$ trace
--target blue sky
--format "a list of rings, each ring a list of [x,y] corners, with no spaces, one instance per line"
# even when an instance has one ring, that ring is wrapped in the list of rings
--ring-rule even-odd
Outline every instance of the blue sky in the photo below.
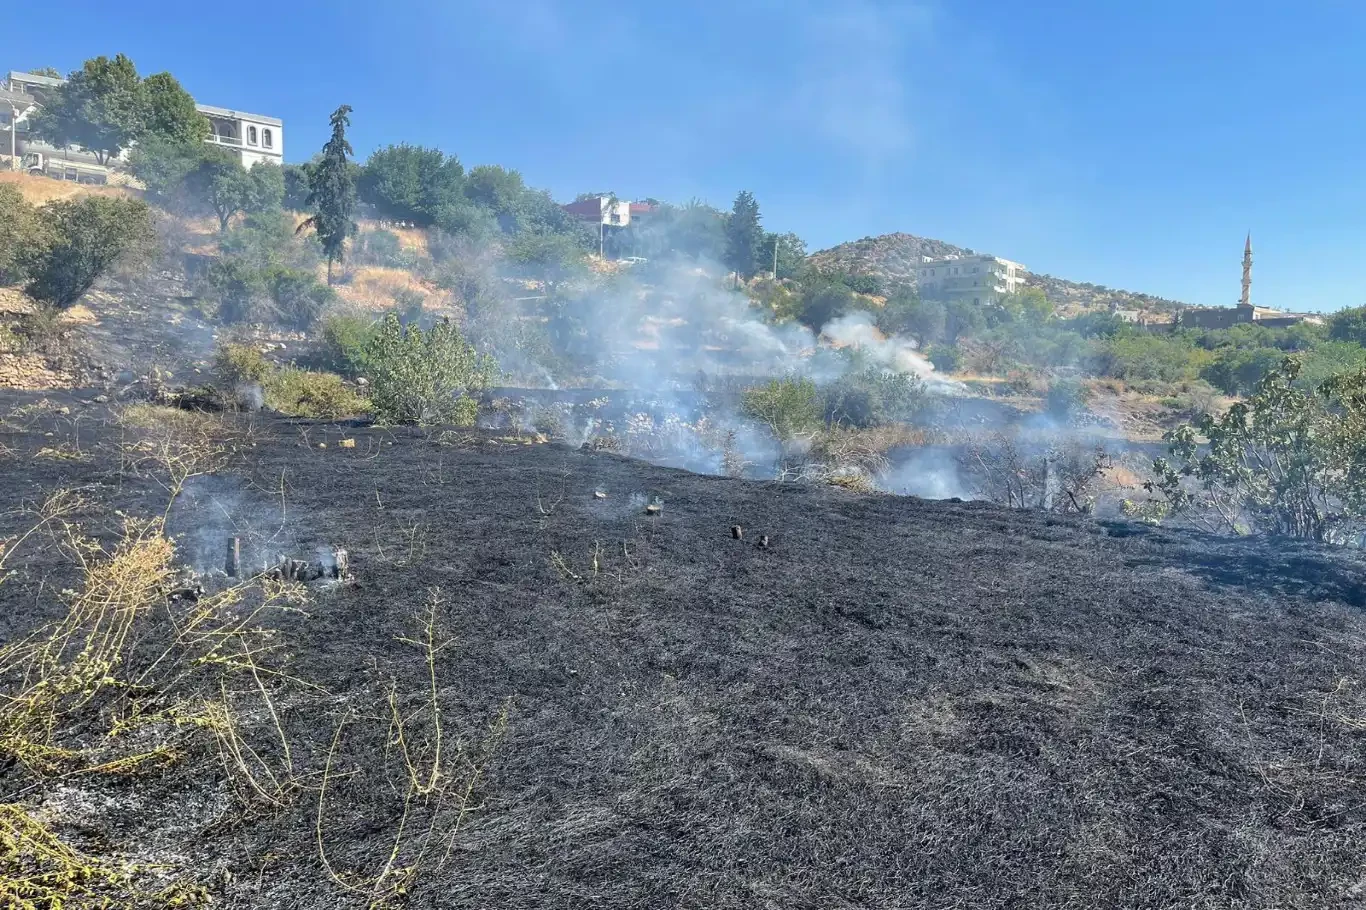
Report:
[[[590,189],[684,201],[694,195],[724,208],[742,187],[758,196],[767,228],[799,232],[813,249],[894,230],[935,237],[1024,262],[1037,271],[1213,305],[1237,301],[1243,233],[1252,230],[1257,258],[1253,298],[1264,306],[1328,310],[1366,303],[1360,275],[1366,236],[1366,4],[1355,0],[1141,0],[899,0],[695,0],[689,3],[509,0],[188,4],[156,0],[74,1],[55,19],[42,3],[11,7],[0,68],[75,67],[87,56],[127,52],[145,74],[170,69],[201,102],[281,116],[289,160],[306,160],[326,139],[327,115],[343,101],[354,107],[352,140],[359,155],[396,141],[439,146],[467,164],[503,163],[562,198]]]

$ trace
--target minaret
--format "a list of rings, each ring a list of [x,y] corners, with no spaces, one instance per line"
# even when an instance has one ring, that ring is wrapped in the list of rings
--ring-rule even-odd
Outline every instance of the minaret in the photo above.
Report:
[[[1249,231],[1246,243],[1243,261],[1242,294],[1239,306],[1245,308],[1251,308],[1250,294],[1252,263],[1252,250]]]

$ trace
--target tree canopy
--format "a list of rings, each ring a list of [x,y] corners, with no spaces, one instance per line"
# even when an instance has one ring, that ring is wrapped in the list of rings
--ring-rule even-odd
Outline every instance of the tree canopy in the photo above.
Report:
[[[760,218],[759,206],[753,195],[747,191],[742,191],[737,194],[730,214],[725,223],[725,263],[740,279],[751,279],[757,272],[762,251],[764,236]]]
[[[51,92],[41,109],[32,119],[32,134],[58,146],[75,145],[94,153],[101,164],[107,163],[137,142],[155,137],[184,142],[201,140],[207,133],[208,121],[196,111],[194,101],[171,75],[163,72],[141,80],[132,59],[120,54],[111,59],[103,56],[87,60],[80,69],[70,74],[64,84]]]
[[[464,189],[464,169],[456,156],[447,156],[439,149],[400,144],[388,146],[373,153],[364,166],[359,183],[360,199],[372,205],[382,217],[430,226],[436,223],[442,212],[461,203]]]
[[[356,199],[354,176],[350,159],[354,152],[346,136],[352,109],[349,105],[342,105],[331,116],[332,135],[323,148],[322,158],[308,170],[310,189],[308,204],[315,214],[300,225],[299,230],[312,229],[318,236],[328,263],[328,283],[332,284],[334,263],[340,262],[344,255],[346,241],[355,231],[353,216]]]

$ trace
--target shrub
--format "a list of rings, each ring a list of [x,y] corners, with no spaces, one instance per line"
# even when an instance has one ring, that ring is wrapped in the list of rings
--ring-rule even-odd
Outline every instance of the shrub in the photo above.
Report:
[[[892,422],[911,420],[918,414],[923,404],[925,393],[923,382],[910,375],[873,367],[840,378],[825,389],[823,397],[823,415],[827,423],[858,428],[869,428]]]
[[[1300,360],[1291,357],[1265,377],[1247,401],[1235,404],[1221,417],[1207,415],[1168,434],[1171,459],[1157,459],[1154,464],[1155,479],[1144,486],[1157,497],[1139,509],[1151,519],[1177,514],[1206,529],[1236,533],[1268,533],[1330,541],[1355,538],[1366,525],[1366,369],[1333,377],[1312,392],[1299,388]]]
[[[352,379],[364,376],[368,371],[367,348],[379,329],[375,321],[363,315],[347,313],[332,313],[323,319],[321,330],[322,340],[321,362],[328,369]]]
[[[231,324],[269,321],[270,308],[262,272],[241,258],[223,258],[211,262],[205,273],[204,282],[207,294],[216,304],[218,320]]]
[[[228,344],[219,348],[216,354],[214,368],[217,383],[222,391],[232,394],[241,387],[247,385],[263,385],[273,368],[263,355],[257,348],[244,344]]]
[[[32,261],[27,291],[35,299],[57,309],[64,309],[74,304],[117,264],[138,264],[149,259],[156,247],[156,235],[149,207],[140,200],[115,197],[88,196],[66,201],[53,202],[39,211],[40,217],[47,224],[51,240]]]
[[[821,421],[821,399],[815,384],[809,379],[792,377],[772,380],[764,385],[747,389],[742,396],[742,410],[749,417],[766,424],[778,439],[786,440],[800,433],[815,429]]]
[[[9,185],[0,185],[0,285],[20,284],[26,280],[35,262],[40,261],[51,241],[47,227],[36,209],[25,201],[17,188]]]
[[[937,371],[948,373],[953,373],[959,371],[961,360],[961,353],[958,348],[950,345],[934,345],[927,349],[926,355]]]
[[[272,314],[281,325],[301,331],[309,330],[327,307],[335,301],[336,295],[332,289],[318,281],[311,273],[288,269],[276,269],[264,276],[272,304]]]
[[[422,424],[453,422],[470,417],[470,407],[459,399],[470,399],[489,385],[496,373],[492,359],[476,352],[449,320],[444,319],[425,332],[418,326],[402,326],[396,314],[386,316],[367,347],[365,356],[371,373],[373,407],[377,419],[389,423]]]
[[[310,329],[325,309],[336,299],[335,292],[320,282],[309,272],[278,266],[259,269],[243,258],[229,257],[213,261],[207,270],[205,280],[210,296],[216,300],[219,320],[230,324],[251,322],[258,323],[277,322],[284,326],[302,331]]]
[[[1046,396],[1045,403],[1046,413],[1059,420],[1068,420],[1085,412],[1091,397],[1091,390],[1078,379],[1058,379],[1051,383]]]
[[[293,367],[284,367],[268,374],[264,387],[264,402],[267,407],[291,416],[333,420],[359,414],[368,410],[368,403],[351,389],[340,376],[330,373],[309,371]]]
[[[416,265],[417,257],[403,248],[397,234],[381,229],[362,233],[353,242],[352,261],[358,264],[384,267],[411,268]]]

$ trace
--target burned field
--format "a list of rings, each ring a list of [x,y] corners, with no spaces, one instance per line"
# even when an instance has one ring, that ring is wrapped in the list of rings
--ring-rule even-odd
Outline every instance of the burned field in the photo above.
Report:
[[[109,857],[108,873],[144,883],[122,905],[253,907],[1359,907],[1366,815],[1363,581],[1358,555],[1294,543],[1246,542],[956,502],[866,495],[820,486],[703,477],[619,457],[476,431],[415,432],[270,419],[204,424],[201,441],[223,449],[179,472],[155,425],[70,399],[65,413],[17,398],[4,402],[1,538],[10,540],[0,633],[10,645],[89,598],[59,525],[118,553],[130,520],[163,520],[176,552],[129,638],[148,647],[164,615],[179,642],[194,641],[166,593],[199,584],[198,603],[219,603],[216,636],[278,636],[200,679],[225,652],[211,648],[153,685],[108,687],[63,709],[71,720],[35,758],[36,734],[6,728],[3,805],[9,877],[52,870],[52,860],[13,848],[32,821],[81,857]],[[243,576],[345,550],[352,579],[271,578],[220,603],[227,541],[238,538]],[[24,542],[36,508],[61,488],[78,497]],[[130,765],[111,728],[142,738]],[[134,647],[123,665],[149,665]]]

